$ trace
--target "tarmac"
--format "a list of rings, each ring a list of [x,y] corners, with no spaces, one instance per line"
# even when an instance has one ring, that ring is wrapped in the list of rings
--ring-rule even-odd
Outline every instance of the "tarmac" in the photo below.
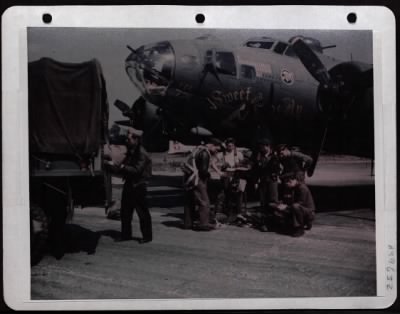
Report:
[[[362,209],[318,214],[312,229],[299,239],[273,232],[261,232],[255,228],[224,225],[212,232],[199,232],[182,229],[182,208],[151,208],[154,238],[152,243],[140,244],[136,241],[141,237],[136,214],[133,221],[134,241],[117,242],[120,235],[120,221],[107,219],[102,209],[93,207],[76,210],[73,222],[66,227],[68,241],[65,255],[59,260],[49,255],[44,256],[40,262],[31,269],[31,296],[33,300],[109,299],[234,298],[328,297],[367,296],[376,295],[376,269],[374,212],[369,209]]]
[[[365,194],[374,189],[374,178],[371,174],[371,165],[369,161],[347,157],[334,160],[330,158],[322,159],[316,169],[313,177],[307,179],[317,204],[316,219],[312,228],[303,237],[295,238],[275,232],[262,232],[250,225],[237,226],[224,224],[212,232],[199,232],[182,229],[183,208],[182,204],[181,175],[177,169],[178,160],[166,164],[168,169],[156,169],[149,188],[149,198],[153,223],[154,241],[147,244],[139,244],[137,240],[141,237],[137,216],[133,220],[134,240],[119,242],[120,232],[120,221],[107,219],[103,208],[89,207],[75,210],[73,221],[66,226],[67,243],[64,256],[58,260],[47,253],[31,271],[31,295],[34,300],[80,299],[193,298],[257,298],[376,296],[376,261],[374,193]],[[115,178],[113,192],[115,199],[120,196],[122,180]],[[255,198],[247,203],[248,211],[256,211],[259,202]]]

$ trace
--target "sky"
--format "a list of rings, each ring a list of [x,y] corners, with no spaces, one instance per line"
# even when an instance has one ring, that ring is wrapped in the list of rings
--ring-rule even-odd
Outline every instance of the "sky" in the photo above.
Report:
[[[239,46],[246,40],[252,37],[267,36],[287,41],[293,36],[301,35],[316,38],[325,46],[335,44],[335,48],[327,49],[324,53],[340,60],[347,61],[351,59],[372,64],[372,31],[318,30],[256,30],[202,29],[150,29],[72,28],[65,28],[37,27],[28,29],[28,61],[35,61],[45,56],[62,62],[84,62],[96,58],[101,64],[107,88],[108,100],[110,104],[110,126],[114,120],[125,119],[120,112],[112,105],[117,98],[130,105],[141,95],[129,79],[125,71],[125,60],[130,52],[125,46],[129,45],[135,49],[142,45],[166,40],[191,39],[204,35],[213,35],[234,46]]]

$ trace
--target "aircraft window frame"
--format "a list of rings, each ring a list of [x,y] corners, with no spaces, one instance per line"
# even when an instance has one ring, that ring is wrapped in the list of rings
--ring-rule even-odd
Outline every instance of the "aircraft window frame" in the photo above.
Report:
[[[279,40],[275,46],[274,45],[273,51],[278,54],[281,54],[282,55],[285,51],[289,45],[286,43],[280,41]],[[282,47],[284,48],[281,48]]]
[[[237,66],[235,57],[233,53],[234,52],[224,51],[216,51],[215,54],[215,68],[217,72],[223,74],[232,76],[236,76],[237,74]],[[223,63],[220,62],[223,61]]]
[[[288,45],[284,53],[287,56],[296,58],[298,57],[293,48],[291,45]]]
[[[254,66],[246,64],[241,64],[240,67],[240,78],[242,78],[252,80],[256,80],[256,70]],[[251,72],[251,76],[248,76],[247,73],[249,73],[248,70]],[[244,72],[244,69],[247,69],[246,72]],[[246,73],[246,75],[243,74]]]
[[[247,41],[245,45],[246,45],[246,47],[262,49],[270,50],[273,46],[274,45],[274,41],[259,41],[255,40],[253,41]],[[257,46],[258,45],[260,46]]]
[[[145,58],[146,58],[150,69],[151,68],[156,72],[164,77],[168,80],[172,78],[175,67],[175,63],[174,54],[172,47],[169,42],[160,42],[155,45],[151,46],[145,46],[143,50],[143,54]]]

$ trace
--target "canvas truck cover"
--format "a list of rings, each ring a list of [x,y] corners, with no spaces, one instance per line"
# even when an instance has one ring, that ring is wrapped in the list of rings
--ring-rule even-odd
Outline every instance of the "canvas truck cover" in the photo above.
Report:
[[[97,153],[100,146],[103,142],[107,131],[108,115],[108,106],[105,83],[99,62],[95,59],[87,62],[79,63],[63,63],[47,58],[43,58],[37,61],[30,62],[28,67],[29,101],[29,115],[30,149],[31,153],[48,153],[81,156]]]

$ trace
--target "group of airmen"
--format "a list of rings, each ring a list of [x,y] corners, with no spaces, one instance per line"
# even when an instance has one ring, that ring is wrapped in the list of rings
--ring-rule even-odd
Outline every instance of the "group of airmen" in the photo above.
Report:
[[[235,139],[229,138],[223,142],[213,137],[204,145],[197,147],[192,153],[187,162],[183,164],[185,196],[184,219],[184,228],[189,229],[209,231],[217,228],[220,223],[238,224],[247,224],[249,216],[243,203],[247,196],[247,191],[253,188],[258,191],[261,208],[261,217],[257,227],[262,231],[280,230],[295,237],[303,236],[305,230],[311,229],[315,214],[315,204],[311,193],[305,182],[306,172],[312,165],[313,161],[311,157],[291,148],[283,143],[274,148],[268,139],[260,139],[255,150],[251,152],[243,153],[236,147]],[[198,223],[194,224],[197,217]]]
[[[306,173],[312,164],[312,158],[283,144],[273,147],[268,139],[258,140],[256,150],[243,152],[236,147],[235,139],[229,138],[224,141],[211,137],[206,143],[195,148],[181,166],[183,173],[184,207],[183,228],[199,231],[211,231],[226,223],[230,224],[247,223],[248,214],[243,204],[251,187],[258,192],[261,208],[258,228],[262,231],[281,230],[295,237],[303,236],[305,230],[311,229],[315,214],[315,207],[312,195],[305,182]],[[132,240],[132,218],[135,208],[139,217],[140,228],[143,238],[138,242],[143,243],[151,242],[153,237],[151,217],[146,199],[147,185],[152,169],[152,160],[139,142],[143,132],[129,127],[127,134],[127,154],[122,163],[117,164],[108,159],[104,163],[114,172],[123,176],[124,182],[121,203],[121,240]]]

